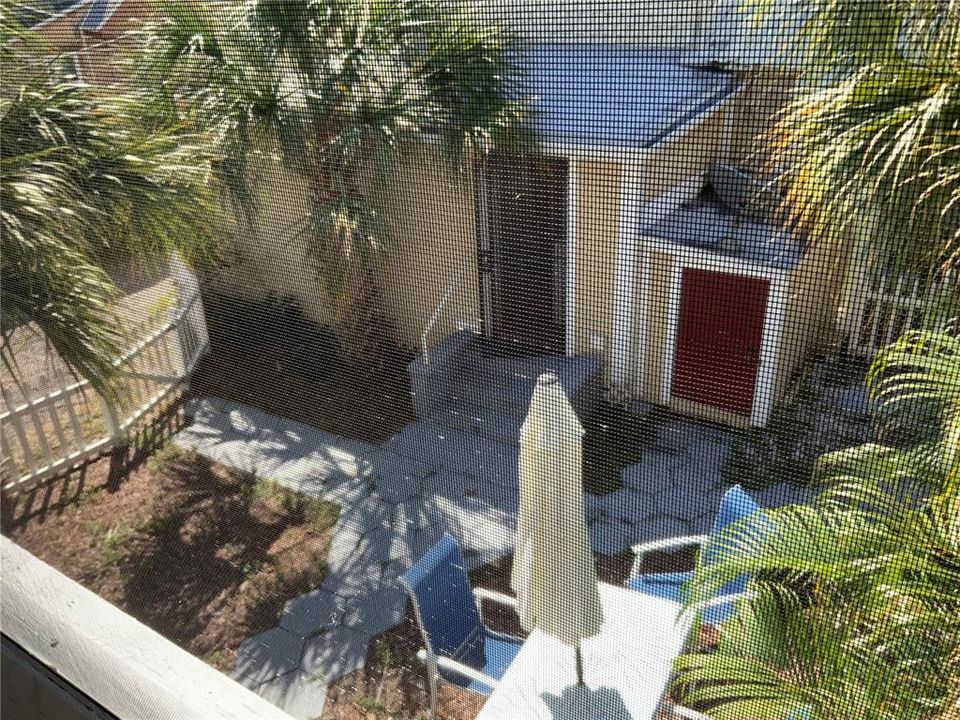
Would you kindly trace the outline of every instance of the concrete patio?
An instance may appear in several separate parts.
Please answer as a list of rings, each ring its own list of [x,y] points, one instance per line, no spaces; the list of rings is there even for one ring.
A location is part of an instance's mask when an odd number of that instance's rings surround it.
[[[290,489],[337,503],[342,509],[329,550],[329,573],[321,586],[288,602],[277,626],[242,643],[232,677],[296,717],[314,717],[322,712],[328,684],[363,666],[371,638],[402,622],[407,602],[396,578],[446,531],[462,544],[471,569],[512,553],[518,507],[517,434],[488,433],[463,424],[455,412],[453,425],[433,417],[415,421],[380,446],[339,437],[238,404],[211,398],[192,407],[193,424],[176,436],[177,444],[215,461],[277,482]],[[623,488],[604,497],[584,496],[594,551],[608,555],[620,554],[633,542],[708,531],[722,493],[721,469],[732,442],[731,432],[670,415],[658,425],[656,440],[644,451],[641,462],[623,471]],[[802,490],[783,484],[758,493],[762,504],[775,505],[802,499]],[[449,404],[440,410],[449,416]]]

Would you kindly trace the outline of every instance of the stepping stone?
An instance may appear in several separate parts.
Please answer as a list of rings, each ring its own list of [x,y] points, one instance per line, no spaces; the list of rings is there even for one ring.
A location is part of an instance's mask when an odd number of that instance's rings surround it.
[[[663,491],[656,496],[655,510],[661,515],[672,516],[689,523],[707,515],[711,520],[716,516],[719,507],[722,489],[718,487],[711,487],[705,482],[698,487],[679,488]]]
[[[397,561],[389,563],[383,570],[381,577],[381,589],[387,590],[394,589],[403,589],[400,583],[399,578],[409,569],[411,565]]]
[[[410,423],[380,446],[382,450],[391,452],[403,457],[424,463],[430,471],[439,470],[440,465],[439,453],[443,440],[449,431],[430,422],[419,421]]]
[[[423,496],[428,498],[439,496],[455,500],[466,497],[476,497],[480,494],[481,482],[475,474],[467,472],[456,472],[442,470],[425,478],[423,486]]]
[[[369,495],[371,491],[369,485],[365,480],[357,478],[350,478],[323,485],[322,495],[323,499],[337,504],[344,508],[351,507]]]
[[[634,400],[627,404],[627,410],[632,414],[638,417],[644,417],[651,413],[655,406],[653,403],[641,400]]]
[[[254,687],[293,670],[299,666],[304,645],[304,638],[300,635],[280,627],[276,627],[245,640],[238,649],[234,669],[229,675],[247,687]]]
[[[343,527],[336,531],[330,543],[327,559],[328,566],[331,570],[338,571],[347,566],[352,558],[357,554],[364,535],[360,530],[350,527]]]
[[[678,518],[666,515],[653,515],[632,526],[627,535],[630,546],[651,541],[684,536],[692,533],[687,523]]]
[[[419,499],[413,499],[397,505],[395,510],[393,527],[399,530],[406,531],[413,529],[421,529],[430,526],[433,522],[425,509],[423,501]]]
[[[334,682],[345,675],[361,668],[365,662],[370,636],[353,628],[341,624],[308,641],[304,647],[301,668],[306,675],[327,683]]]
[[[592,524],[589,529],[590,539],[595,552],[605,555],[618,555],[626,549],[627,543],[627,526],[620,522],[601,520]]]
[[[766,487],[758,491],[749,491],[761,506],[769,508],[779,507],[783,505],[805,503],[810,501],[815,493],[812,489],[795,485],[787,482]]]
[[[337,599],[352,599],[359,595],[379,589],[383,568],[381,563],[368,564],[362,555],[359,555],[356,563],[352,563],[340,570],[328,574],[320,588],[330,593]]]
[[[384,500],[396,504],[422,496],[424,483],[423,476],[425,472],[421,473],[419,468],[420,464],[407,460],[412,466],[405,468],[396,468],[390,473],[377,477],[375,481],[375,493]]]
[[[865,384],[860,383],[827,390],[826,396],[830,404],[847,414],[856,417],[864,417],[868,415],[869,401]]]
[[[363,597],[346,614],[344,618],[344,624],[348,627],[355,629],[370,637],[380,634],[402,623],[406,616],[407,596],[404,590],[399,587],[384,587],[379,590]]]
[[[412,564],[416,558],[420,557],[430,546],[423,547],[424,543],[430,542],[431,538],[438,537],[435,532],[424,529],[411,529],[406,532],[389,528],[377,528],[366,535],[361,551],[366,562],[386,565],[390,561],[401,561],[408,564]]]
[[[479,495],[480,499],[489,503],[495,509],[501,512],[515,516],[519,511],[519,487],[515,486],[511,487],[500,483],[482,482],[480,486]]]
[[[583,497],[584,511],[586,520],[588,524],[606,516],[606,507],[605,496],[584,492]]]
[[[714,437],[706,437],[700,442],[687,447],[682,453],[677,466],[678,470],[682,472],[686,468],[693,466],[699,467],[703,471],[719,476],[733,445],[733,436],[725,435]]]
[[[716,460],[716,457],[691,455],[678,464],[674,472],[674,479],[670,489],[663,490],[660,494],[672,491],[681,494],[700,493],[713,491],[723,486],[723,463]]]
[[[374,495],[369,495],[352,506],[343,510],[337,523],[337,533],[342,529],[347,529],[364,534],[378,527],[391,527],[396,505],[388,503]]]
[[[279,627],[303,638],[309,637],[318,631],[335,625],[338,621],[339,609],[332,594],[321,589],[317,589],[287,601],[280,619]]]
[[[603,502],[606,517],[630,524],[635,524],[640,522],[650,515],[656,513],[657,507],[654,494],[648,493],[641,493],[625,488],[608,494],[604,497]]]
[[[649,493],[656,493],[674,485],[674,472],[678,462],[677,454],[661,450],[645,450],[639,462],[624,469],[621,474],[624,487],[640,492]]]
[[[312,720],[319,717],[323,713],[327,692],[327,683],[300,670],[296,670],[268,681],[255,688],[254,692],[266,700],[298,720]]]

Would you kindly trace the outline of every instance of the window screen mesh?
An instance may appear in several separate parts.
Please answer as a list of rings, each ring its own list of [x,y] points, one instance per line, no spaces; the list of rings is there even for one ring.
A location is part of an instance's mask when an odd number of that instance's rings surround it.
[[[252,692],[296,718],[836,720],[957,719],[960,700],[960,14],[955,3],[914,0],[615,0],[588,3],[313,0],[222,2],[114,0],[3,2],[2,169],[2,459],[4,548],[12,541],[234,681],[226,694]],[[64,679],[118,716],[128,718],[137,683],[106,692],[85,673],[64,669]],[[12,672],[4,675],[4,714],[40,718],[40,697]],[[56,669],[28,636],[9,638]],[[196,717],[219,717],[214,703],[195,702]]]

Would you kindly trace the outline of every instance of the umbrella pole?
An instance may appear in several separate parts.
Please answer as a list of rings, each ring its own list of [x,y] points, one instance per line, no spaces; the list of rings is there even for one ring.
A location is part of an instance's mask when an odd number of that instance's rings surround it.
[[[575,654],[577,678],[577,684],[580,686],[586,686],[583,677],[583,667],[581,645],[578,641],[575,648]]]

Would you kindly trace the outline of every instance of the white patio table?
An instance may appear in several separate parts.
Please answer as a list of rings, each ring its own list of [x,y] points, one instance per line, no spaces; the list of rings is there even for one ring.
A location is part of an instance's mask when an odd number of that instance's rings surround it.
[[[477,720],[648,720],[654,717],[671,676],[673,661],[682,650],[686,634],[675,622],[679,609],[679,604],[600,582],[599,587],[604,619],[600,633],[582,643],[585,688],[577,687],[574,649],[539,630],[533,632],[478,715]]]

